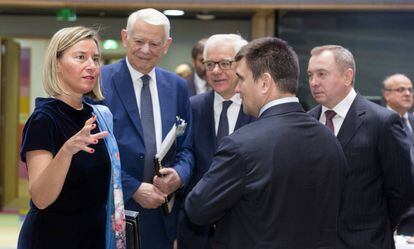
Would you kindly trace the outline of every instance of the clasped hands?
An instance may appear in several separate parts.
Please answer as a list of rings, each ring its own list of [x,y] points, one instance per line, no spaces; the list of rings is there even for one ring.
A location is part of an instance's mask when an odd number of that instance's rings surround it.
[[[160,173],[163,177],[154,176],[153,180],[153,184],[142,182],[140,186],[134,194],[133,196],[134,200],[140,204],[143,208],[152,209],[157,208],[165,202],[165,198],[170,194],[174,192],[181,186],[182,182],[180,177],[174,168],[167,168],[169,167],[160,169]]]

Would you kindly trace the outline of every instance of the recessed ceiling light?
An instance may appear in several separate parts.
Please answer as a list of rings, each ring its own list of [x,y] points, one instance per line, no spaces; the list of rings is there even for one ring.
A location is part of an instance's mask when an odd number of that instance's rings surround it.
[[[184,15],[184,11],[182,10],[175,10],[171,9],[169,10],[164,10],[163,13],[168,16],[180,16]]]
[[[211,20],[215,19],[215,15],[206,13],[199,13],[195,15],[197,19],[202,20]]]

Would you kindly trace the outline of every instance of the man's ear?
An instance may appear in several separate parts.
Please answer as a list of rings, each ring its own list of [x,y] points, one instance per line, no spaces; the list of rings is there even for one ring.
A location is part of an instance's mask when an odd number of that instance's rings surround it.
[[[127,31],[126,29],[122,29],[121,32],[122,42],[125,49],[127,46]]]
[[[264,72],[260,78],[258,83],[260,84],[259,86],[261,89],[262,93],[266,93],[270,90],[271,86],[272,83],[273,85],[273,81],[272,78],[270,74],[266,72],[265,74]]]
[[[389,97],[390,93],[391,92],[387,91],[383,90],[382,93],[383,91],[383,97],[386,103],[387,102],[388,102]]]
[[[165,43],[163,50],[163,54],[166,55],[170,46],[172,43],[172,39],[170,36]]]
[[[350,68],[349,68],[344,72],[345,80],[345,85],[348,86],[352,85],[353,80],[354,76],[354,71]]]

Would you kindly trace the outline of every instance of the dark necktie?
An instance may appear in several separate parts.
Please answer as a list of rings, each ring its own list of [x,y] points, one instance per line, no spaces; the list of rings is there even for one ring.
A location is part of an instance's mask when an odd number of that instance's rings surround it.
[[[325,125],[335,134],[333,122],[332,120],[333,118],[336,114],[336,112],[332,110],[326,110],[325,113],[326,120]]]
[[[156,143],[154,122],[153,109],[151,94],[149,86],[150,77],[147,74],[141,77],[143,83],[141,91],[140,106],[141,116],[141,120],[144,136],[145,150],[146,148],[144,171],[144,182],[151,182],[155,172],[154,165],[154,157],[156,153]]]
[[[217,144],[218,144],[223,137],[229,135],[229,127],[227,115],[227,111],[232,102],[231,100],[227,101],[223,101],[222,104],[222,110],[220,116],[217,133],[217,140],[216,138]]]
[[[411,135],[412,137],[413,133],[410,129],[407,123],[407,119],[406,118],[402,116],[401,119],[401,121],[403,125],[403,127],[406,132],[410,137]]]

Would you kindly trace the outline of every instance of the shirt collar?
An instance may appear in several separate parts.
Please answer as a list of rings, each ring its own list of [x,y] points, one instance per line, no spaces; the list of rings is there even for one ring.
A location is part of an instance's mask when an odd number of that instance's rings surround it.
[[[278,99],[269,102],[262,107],[259,114],[259,118],[262,114],[262,113],[271,107],[282,104],[286,103],[290,103],[295,102],[299,103],[299,99],[296,97],[286,97]]]
[[[404,119],[408,119],[408,112],[407,112],[403,115],[401,116],[398,112],[393,109],[388,105],[387,104],[386,108],[396,113],[400,116],[406,118]]]
[[[217,105],[222,103],[223,101],[230,100],[234,103],[240,105],[241,105],[242,101],[240,97],[240,94],[236,93],[229,99],[224,99],[221,95],[216,92],[214,92],[214,105]]]
[[[134,82],[138,82],[140,86],[141,84],[142,86],[142,81],[137,79],[140,79],[144,74],[140,72],[133,68],[131,64],[129,62],[128,57],[126,57],[126,63],[130,73],[131,77],[133,81]],[[155,68],[154,68],[146,75],[149,75],[151,79],[155,82]]]
[[[349,110],[357,94],[353,87],[351,90],[345,98],[341,101],[333,108],[331,110],[335,111],[335,113],[339,116],[343,118],[345,118],[347,113]],[[330,109],[322,105],[322,113],[325,113],[326,110],[328,110]]]

